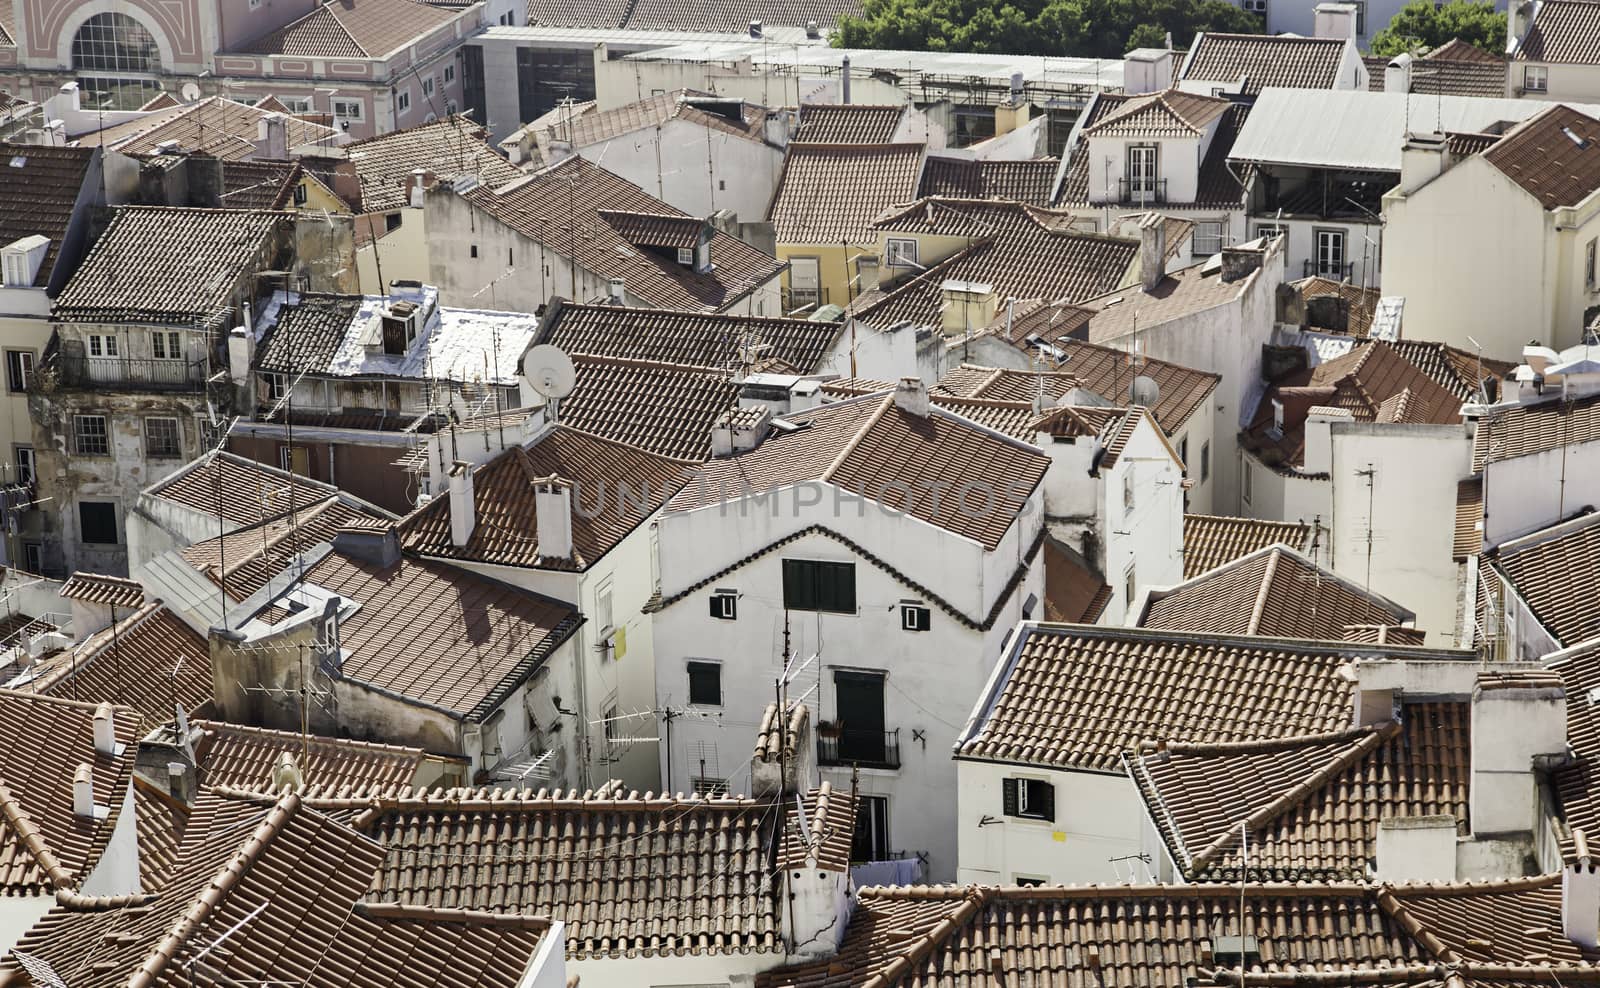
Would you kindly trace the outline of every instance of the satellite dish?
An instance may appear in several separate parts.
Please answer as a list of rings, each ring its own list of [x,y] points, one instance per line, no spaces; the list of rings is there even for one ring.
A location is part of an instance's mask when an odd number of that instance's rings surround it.
[[[572,391],[576,382],[575,368],[569,356],[555,345],[545,344],[530,349],[524,356],[522,364],[523,374],[535,391],[547,398],[558,399],[568,396]]]
[[[465,422],[470,416],[470,411],[464,397],[458,392],[451,392],[449,400],[449,405],[453,421],[457,424]]]
[[[185,82],[180,91],[184,102],[193,102],[199,99],[201,95],[201,90],[196,82]]]
[[[1131,400],[1134,405],[1143,406],[1153,406],[1159,401],[1160,390],[1155,380],[1145,375],[1139,375],[1134,379],[1131,390]]]

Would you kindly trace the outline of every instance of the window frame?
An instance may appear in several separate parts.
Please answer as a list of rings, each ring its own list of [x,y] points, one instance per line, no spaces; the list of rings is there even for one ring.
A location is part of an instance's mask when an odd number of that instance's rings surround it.
[[[30,444],[13,444],[13,462],[15,470],[15,481],[20,484],[30,485],[35,482],[37,473],[36,449]]]
[[[856,564],[852,562],[785,557],[782,561],[783,606],[787,610],[855,615],[859,612],[856,588]],[[848,588],[830,585],[824,578],[842,579],[848,574]],[[824,586],[831,586],[830,593],[824,594]]]
[[[1253,468],[1247,459],[1241,459],[1242,474],[1241,485],[1241,498],[1244,504],[1251,504],[1253,492]]]
[[[331,99],[330,104],[330,112],[335,119],[350,122],[362,122],[364,118],[364,103],[358,99]]]
[[[175,416],[147,416],[142,419],[142,427],[146,457],[153,459],[164,459],[181,458],[183,454],[182,422]],[[151,428],[152,423],[172,423],[172,446],[157,450],[153,444],[154,437]]]
[[[1330,274],[1335,276],[1333,280],[1343,281],[1347,262],[1348,240],[1348,231],[1341,228],[1319,227],[1313,229],[1313,257],[1314,273],[1327,278]],[[1338,259],[1331,267],[1324,262],[1324,238],[1328,238],[1328,243],[1332,244],[1336,238],[1338,247]],[[1331,257],[1332,251],[1326,253]]]
[[[1202,482],[1209,479],[1210,469],[1210,442],[1207,440],[1202,443],[1201,452],[1201,464],[1200,478]]]
[[[1524,67],[1523,92],[1548,92],[1548,66],[1531,64]],[[1537,83],[1535,83],[1535,73],[1537,73]]]
[[[181,332],[171,330],[151,330],[150,334],[152,358],[157,360],[174,361],[183,361],[183,350]]]
[[[449,62],[444,65],[442,70],[443,76],[443,82],[447,85],[455,81],[456,75],[456,70],[454,62]]]
[[[435,87],[435,79],[431,76],[427,76],[422,79],[421,89],[423,97],[427,98],[434,95]]]
[[[902,602],[900,606],[901,620],[901,630],[916,633],[931,631],[931,608],[924,604],[912,602]]]
[[[1597,239],[1591,238],[1586,245],[1585,262],[1585,284],[1587,289],[1592,291],[1596,288],[1597,276]]]
[[[73,449],[75,455],[86,456],[109,456],[111,452],[109,425],[109,416],[92,412],[73,415]],[[98,434],[85,430],[85,426],[96,419],[100,423]],[[86,448],[85,439],[100,441],[96,445],[102,448]]]
[[[1227,222],[1219,220],[1196,221],[1192,240],[1193,244],[1192,253],[1194,257],[1213,256],[1221,252],[1226,234]],[[1202,233],[1203,228],[1215,227],[1215,234]],[[1209,245],[1214,243],[1214,247],[1208,250],[1203,248],[1202,243]]]
[[[1124,572],[1123,577],[1123,585],[1125,605],[1130,611],[1137,598],[1137,585],[1136,564],[1130,564]]]
[[[25,394],[33,376],[37,357],[35,350],[20,348],[5,348],[7,391],[12,394]]]
[[[1142,142],[1128,144],[1125,148],[1125,176],[1128,196],[1130,200],[1137,196],[1144,195],[1147,201],[1155,196],[1159,187],[1160,165],[1160,145],[1156,143]],[[1147,174],[1139,174],[1143,171],[1137,164],[1146,159],[1149,165]]]
[[[737,620],[737,612],[738,592],[719,588],[709,595],[709,616],[715,619],[730,621]]]
[[[396,114],[401,114],[409,112],[411,108],[411,97],[409,89],[405,89],[396,91],[395,100]]]
[[[919,242],[914,238],[892,238],[886,238],[884,256],[884,266],[891,268],[920,268]]]
[[[80,500],[78,504],[78,542],[84,545],[118,545],[122,544],[117,527],[116,502],[112,501]],[[91,507],[110,509],[110,541],[91,540],[84,510]],[[100,526],[95,526],[98,534]]]
[[[722,663],[714,660],[696,658],[685,660],[685,673],[688,686],[688,704],[692,706],[724,707],[725,693],[722,682]],[[697,697],[696,687],[697,683],[697,676],[701,677],[698,681],[701,686],[708,685],[703,677],[713,675],[716,697],[715,701]]]
[[[1047,778],[1030,775],[1017,775],[1003,778],[1002,816],[1043,823],[1054,823],[1056,816],[1056,784]]]
[[[892,852],[891,841],[890,798],[886,795],[858,795],[856,826],[853,832],[850,856],[852,863],[886,860]],[[862,841],[863,824],[871,831],[868,839],[874,853],[864,857],[858,857],[856,852]]]
[[[87,333],[85,351],[87,356],[94,359],[120,359],[120,348],[118,336],[114,333]]]

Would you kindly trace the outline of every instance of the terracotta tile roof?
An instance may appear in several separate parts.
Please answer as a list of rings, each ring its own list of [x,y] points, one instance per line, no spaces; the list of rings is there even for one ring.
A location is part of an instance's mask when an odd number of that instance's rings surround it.
[[[551,653],[570,637],[582,619],[570,605],[498,582],[455,566],[407,556],[386,568],[333,551],[306,572],[303,581],[361,605],[339,625],[343,677],[386,690],[422,704],[464,715],[469,721],[480,722],[544,664]]]
[[[1378,893],[1362,885],[1248,885],[1209,884],[1176,886],[936,887],[876,888],[863,890],[837,957],[756,975],[756,988],[843,988],[862,985],[914,988],[986,988],[1002,981],[991,973],[997,964],[1006,985],[1116,986],[1133,985],[1172,988],[1210,982],[1210,968],[1224,965],[1220,940],[1242,926],[1251,931],[1265,971],[1429,964],[1428,976],[1436,978],[1430,951],[1380,904]]]
[[[1375,868],[1377,826],[1386,817],[1450,816],[1456,819],[1459,834],[1468,834],[1468,796],[1471,774],[1470,704],[1463,702],[1406,703],[1400,721],[1323,735],[1264,742],[1146,745],[1128,758],[1129,770],[1169,850],[1187,880],[1237,881],[1242,872],[1254,881],[1365,881]],[[1240,856],[1239,824],[1249,820],[1249,867]]]
[[[768,347],[767,353],[794,367],[799,373],[811,373],[821,366],[843,331],[839,323],[775,317],[738,316],[714,313],[551,302],[537,342],[557,345],[569,353],[729,369],[740,367],[741,344],[751,348]]]
[[[1591,65],[1600,63],[1600,4],[1583,0],[1548,0],[1538,6],[1536,18],[1511,56],[1517,60]]]
[[[601,276],[624,278],[628,294],[658,308],[719,310],[728,307],[778,275],[783,267],[776,259],[718,230],[710,239],[711,272],[698,272],[653,250],[639,248],[602,215],[602,211],[673,216],[685,215],[633,184],[576,156],[495,191],[481,186],[466,193],[466,199],[502,223],[563,256],[574,256],[583,268]]]
[[[1346,44],[1345,40],[1289,36],[1247,35],[1204,32],[1198,36],[1181,69],[1181,79],[1186,82],[1206,81],[1226,85],[1234,84],[1245,78],[1244,93],[1253,95],[1265,88],[1335,89]]]
[[[1047,536],[1043,550],[1045,584],[1044,605],[1044,619],[1054,622],[1096,624],[1110,600],[1112,589],[1083,557],[1053,538]]]
[[[828,781],[815,788],[797,797],[804,810],[804,817],[788,812],[786,825],[779,851],[779,869],[814,868],[840,873],[847,871],[851,864],[856,808],[855,802],[849,790],[835,789]],[[805,827],[798,826],[803,818]]]
[[[1347,316],[1346,325],[1343,331],[1354,336],[1364,336],[1368,333],[1371,321],[1381,297],[1381,291],[1377,289],[1366,289],[1348,282],[1338,282],[1318,276],[1314,276],[1292,283],[1304,301],[1325,296],[1335,296],[1345,301]],[[1338,327],[1317,325],[1308,308],[1306,327],[1327,332],[1339,332]]]
[[[205,720],[191,721],[199,736],[192,741],[203,786],[270,793],[274,765],[281,754],[288,751],[294,758],[309,792],[324,796],[369,796],[412,784],[425,753],[419,748],[316,736],[304,737],[298,733]]]
[[[737,797],[677,798],[599,793],[459,789],[317,804],[356,811],[351,823],[384,850],[367,897],[409,905],[499,913],[534,912],[566,923],[568,958],[782,952],[781,882],[774,880],[774,868],[793,858],[793,844],[783,859],[773,859],[778,817],[770,800]],[[839,867],[853,832],[853,810],[845,793],[807,793],[808,811],[825,802],[822,813],[809,816],[821,867]]]
[[[63,148],[5,143],[0,145],[0,155],[7,159],[8,166],[0,174],[0,245],[36,235],[47,237],[51,241],[33,283],[40,288],[48,285],[74,212],[74,207],[88,173],[95,151],[90,148]]]
[[[1254,418],[1242,436],[1247,448],[1260,456],[1271,458],[1270,466],[1302,464],[1304,457],[1304,427],[1307,414],[1313,407],[1330,407],[1343,410],[1355,420],[1373,422],[1444,424],[1459,422],[1463,398],[1446,384],[1460,385],[1453,373],[1443,384],[1429,373],[1430,367],[1420,366],[1408,358],[1405,351],[1384,340],[1362,341],[1344,355],[1295,374],[1269,387],[1257,408]],[[1280,435],[1274,428],[1274,398],[1285,406],[1284,425]]]
[[[1401,339],[1387,342],[1393,348],[1432,379],[1464,402],[1480,401],[1480,387],[1482,380],[1490,378],[1503,378],[1515,368],[1514,362],[1483,358],[1474,353],[1437,342]]]
[[[636,0],[623,9],[622,18],[616,25],[582,23],[582,15],[573,9],[585,11],[593,9],[602,16],[614,14],[616,9],[609,6],[590,7],[596,0],[529,0],[529,23],[554,23],[544,18],[552,16],[581,27],[615,26],[640,31],[674,31],[724,33],[746,36],[750,21],[760,21],[767,25],[803,28],[815,21],[822,30],[833,30],[843,15],[861,16],[863,8],[860,0],[729,0],[722,2],[707,0]]]
[[[297,304],[281,306],[275,321],[263,334],[257,348],[255,365],[258,370],[283,373],[325,373],[344,341],[363,303],[363,296],[305,293],[298,296]]]
[[[1568,401],[1557,396],[1536,402],[1510,405],[1494,409],[1479,418],[1474,437],[1473,472],[1480,472],[1488,464],[1557,449],[1569,444],[1582,444],[1600,440],[1600,394],[1589,394]]]
[[[691,90],[674,90],[603,111],[593,110],[567,121],[559,108],[546,116],[533,135],[542,156],[546,159],[554,157],[552,144],[559,142],[582,148],[652,127],[660,126],[674,119],[696,124],[717,132],[759,143],[765,143],[768,110],[760,105]],[[735,106],[739,115],[737,120],[730,115]]]
[[[1457,487],[1455,526],[1452,557],[1458,561],[1481,553],[1484,548],[1484,515],[1483,482],[1481,476],[1459,481]]]
[[[150,155],[158,153],[158,145],[174,146],[185,152],[202,152],[230,162],[256,156],[261,120],[268,116],[269,110],[250,106],[222,97],[209,97],[202,100],[153,113],[143,118],[80,136],[77,141],[80,147],[103,146],[130,155]],[[331,143],[337,134],[331,127],[289,116],[286,125],[286,138],[290,149],[320,142]]]
[[[1334,672],[1348,657],[1340,644],[1241,638],[1201,633],[1043,625],[1024,627],[990,696],[986,697],[975,727],[958,744],[958,757],[1090,771],[1116,770],[1122,751],[1151,736],[1180,737],[1195,743],[1261,741],[1334,732],[1349,726],[1352,688]],[[1462,655],[1431,650],[1430,655]]]
[[[629,444],[600,438],[562,424],[530,446],[512,448],[472,471],[477,523],[466,546],[452,544],[450,498],[437,497],[402,521],[399,530],[404,549],[427,556],[511,566],[570,571],[587,570],[626,538],[687,482],[692,470],[690,462],[658,456]],[[572,558],[541,555],[535,516],[534,481],[555,476],[573,485]]]
[[[1534,197],[1547,209],[1575,206],[1600,189],[1600,121],[1559,104],[1549,108],[1517,125],[1481,154],[1483,158]]]
[[[590,28],[614,28],[623,26],[632,7],[631,0],[527,0],[527,24],[532,25]]]
[[[908,109],[906,104],[886,105],[802,103],[799,108],[798,126],[791,140],[814,144],[888,144],[893,141]]]
[[[1102,295],[1122,285],[1138,256],[1139,244],[1134,240],[1081,232],[1071,228],[1072,217],[1067,213],[993,200],[923,200],[919,204],[878,221],[877,228],[891,233],[903,231],[952,236],[972,236],[972,245],[898,285],[862,294],[850,308],[853,315],[881,328],[908,321],[925,326],[938,326],[944,299],[942,285],[951,280],[991,284],[999,298],[1054,299],[1069,302]]]
[[[706,222],[691,216],[636,212],[632,213],[607,210],[599,210],[597,214],[622,238],[633,245],[676,249],[695,248],[707,226]]]
[[[1490,557],[1492,566],[1503,575],[1539,624],[1554,637],[1559,647],[1571,646],[1600,637],[1600,513],[1590,513],[1500,545]]]
[[[189,808],[136,774],[133,778],[133,792],[139,854],[139,876],[141,888],[146,892],[159,892],[176,868],[181,843],[189,816]]]
[[[311,12],[281,28],[240,46],[237,50],[244,53],[311,58],[382,58],[413,43],[455,19],[458,13],[414,0],[325,0]]]
[[[1270,545],[1281,543],[1303,553],[1309,549],[1313,533],[1310,525],[1302,522],[1282,522],[1234,517],[1186,514],[1184,518],[1184,546],[1185,578],[1189,579],[1246,556]]]
[[[392,520],[353,506],[336,497],[329,497],[268,521],[245,525],[223,536],[195,543],[180,550],[181,558],[222,589],[232,601],[243,601],[267,585],[271,578],[282,572],[294,557],[319,543],[331,541],[340,528],[362,520],[393,524]]]
[[[177,705],[189,714],[208,706],[212,700],[212,672],[207,640],[158,601],[153,601],[132,612],[119,612],[117,623],[88,637],[75,647],[37,665],[37,676],[23,686],[27,691],[86,701],[113,701],[135,708],[150,725],[173,721]]]
[[[1126,403],[1135,373],[1128,365],[1126,351],[1074,340],[1063,340],[1054,345],[1064,356],[1055,372],[1036,372],[965,365],[946,374],[935,387],[935,392],[972,397],[1019,401],[1034,401],[1042,384],[1046,405],[1054,405],[1075,388],[1084,388],[1111,402]],[[1178,432],[1215,389],[1221,376],[1162,361],[1146,359],[1136,373],[1154,378],[1161,390],[1157,403],[1149,410],[1168,435]]]
[[[515,988],[522,980],[549,922],[531,917],[400,910],[365,897],[371,875],[383,865],[385,850],[363,835],[304,805],[300,797],[289,793],[269,807],[202,795],[189,819],[172,873],[159,894],[124,900],[89,897],[55,907],[17,945],[59,971],[77,972],[73,985],[91,988],[188,984],[191,969],[218,983],[239,984],[289,980],[313,988],[424,988]],[[14,954],[2,962],[9,974],[19,967]],[[211,949],[224,930],[229,931],[225,949]]]
[[[1482,153],[1499,141],[1503,135],[1490,134],[1448,132],[1446,136],[1447,148],[1453,156],[1459,158]]]
[[[791,142],[767,220],[772,224],[779,245],[846,244],[875,244],[874,217],[894,205],[916,199],[924,152],[923,144],[864,144]]]
[[[201,512],[217,515],[236,526],[252,524],[286,515],[291,509],[302,510],[339,493],[336,488],[316,480],[297,475],[224,451],[217,451],[199,459],[145,490],[145,495],[172,501]]]
[[[255,161],[226,161],[222,164],[223,178],[223,192],[220,198],[220,205],[225,208],[259,209],[274,210],[291,206],[291,199],[300,174],[299,165],[286,161],[259,160]]]
[[[1042,478],[1049,460],[1033,446],[992,433],[934,406],[925,419],[899,408],[892,396],[868,396],[786,416],[786,420],[804,427],[793,431],[777,430],[752,451],[706,462],[697,478],[667,505],[671,511],[691,510],[754,491],[810,480],[838,485],[995,550]],[[959,499],[912,497],[909,505],[896,493],[906,485],[914,492],[932,481],[959,489],[963,483],[990,485],[993,511],[960,510]]]
[[[1600,644],[1575,649],[1549,667],[1560,675],[1567,694],[1567,742],[1574,755],[1572,762],[1553,771],[1550,777],[1559,801],[1561,821],[1568,832],[1581,829],[1588,835],[1600,834],[1600,706],[1590,700],[1600,688]],[[1564,852],[1569,861],[1573,859],[1571,842],[1564,842]]]
[[[1170,89],[1162,92],[1133,97],[1081,132],[1086,136],[1107,137],[1191,137],[1203,135],[1210,124],[1223,114],[1231,104],[1225,99]]]
[[[361,193],[359,211],[365,213],[395,211],[409,203],[406,186],[416,169],[428,170],[443,180],[466,174],[477,178],[486,192],[526,176],[482,139],[485,131],[460,115],[383,134],[344,146],[344,153],[359,177]],[[391,0],[410,4],[414,0]]]
[[[1403,625],[1415,619],[1414,613],[1380,596],[1366,591],[1283,545],[1270,545],[1169,589],[1150,591],[1137,625],[1173,631],[1193,630],[1223,634],[1336,641],[1345,640],[1348,625]]]
[[[1222,281],[1220,269],[1207,270],[1206,264],[1197,264],[1166,275],[1150,292],[1137,285],[1082,302],[1085,307],[1098,310],[1088,325],[1087,338],[1100,344],[1133,335],[1135,328],[1152,327],[1201,312],[1234,304],[1242,297],[1253,282],[1253,278],[1244,278],[1231,282]]]
[[[1467,964],[1488,962],[1518,963],[1550,969],[1550,965],[1593,964],[1600,956],[1600,952],[1578,946],[1562,934],[1561,875],[1551,874],[1510,880],[1456,884],[1415,884],[1388,886],[1379,892],[1379,900],[1388,913],[1449,959]]]
[[[572,395],[560,402],[560,422],[572,428],[619,442],[643,451],[680,460],[701,461],[709,454],[711,427],[720,415],[736,403],[737,391],[727,370],[575,353],[572,359],[578,375]]]
[[[100,754],[94,746],[93,727],[99,705],[0,689],[0,731],[10,742],[0,748],[0,891],[9,896],[46,895],[57,889],[76,890],[98,863],[116,827],[130,780],[141,727],[139,713],[126,707],[111,708],[119,755]],[[96,804],[110,808],[105,818],[89,819],[74,813],[74,776],[82,764],[90,767]]]
[[[144,602],[144,589],[138,582],[127,578],[80,572],[74,572],[63,585],[59,592],[61,597],[93,604],[104,604],[127,610],[138,608]]]
[[[930,155],[926,160],[917,197],[944,197],[968,199],[999,199],[1024,203],[1041,207],[1050,205],[1060,161],[1050,158],[1015,161],[998,161],[956,158]]]
[[[256,271],[277,261],[273,249],[276,235],[287,226],[289,214],[265,211],[123,206],[117,213],[54,303],[51,315],[54,322],[107,323],[148,323],[213,329],[222,324],[231,310],[235,288]]]
[[[1506,97],[1507,63],[1505,59],[1457,39],[1453,39],[1414,61],[1410,76],[1410,92],[1414,94],[1471,96],[1497,98]],[[1369,71],[1369,91],[1386,92],[1386,72],[1392,58],[1384,56],[1365,56],[1363,60]]]

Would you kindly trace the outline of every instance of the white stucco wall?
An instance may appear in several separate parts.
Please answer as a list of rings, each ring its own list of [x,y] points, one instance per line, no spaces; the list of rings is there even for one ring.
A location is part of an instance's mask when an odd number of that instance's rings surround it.
[[[1251,453],[1240,451],[1234,472],[1242,476],[1245,470],[1250,472],[1250,500],[1241,502],[1241,516],[1267,520],[1312,522],[1319,519],[1322,526],[1329,526],[1332,513],[1332,484],[1328,479],[1282,473],[1265,465]]]
[[[1485,544],[1491,547],[1548,526],[1586,506],[1600,507],[1600,442],[1568,444],[1561,448],[1489,463],[1484,470]]]
[[[676,118],[658,127],[652,126],[578,149],[585,159],[622,177],[691,216],[706,217],[718,210],[733,209],[742,223],[763,221],[782,170],[783,151],[764,142],[752,141]]]

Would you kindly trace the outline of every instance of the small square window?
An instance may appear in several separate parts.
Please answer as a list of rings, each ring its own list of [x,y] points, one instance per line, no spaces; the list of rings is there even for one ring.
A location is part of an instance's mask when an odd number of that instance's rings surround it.
[[[721,620],[736,620],[738,593],[731,591],[719,590],[711,594],[709,612],[711,617]]]
[[[914,604],[901,604],[902,630],[917,632],[929,631],[931,627],[931,612],[928,607]]]
[[[694,265],[695,254],[693,249],[681,247],[677,249],[677,259],[679,264],[690,266]]]
[[[146,455],[155,458],[170,458],[182,456],[181,431],[178,419],[169,417],[154,417],[145,419]]]
[[[80,542],[87,544],[116,545],[119,541],[116,520],[115,504],[108,502],[79,502],[80,528]]]
[[[918,242],[914,239],[891,238],[886,241],[885,256],[885,265],[889,267],[918,267]]]
[[[101,415],[79,415],[74,417],[75,452],[81,455],[109,455],[109,437],[106,417]]]
[[[700,661],[688,661],[687,666],[689,685],[689,703],[693,705],[722,706],[721,668],[720,663]]]
[[[1210,470],[1210,445],[1208,440],[1202,444],[1201,452],[1200,473],[1200,479],[1203,481],[1208,479]]]
[[[295,186],[293,193],[293,203],[297,206],[304,206],[308,200],[308,186],[304,181]]]
[[[1548,88],[1548,70],[1546,66],[1530,65],[1524,68],[1524,90],[1530,92],[1545,92]]]
[[[1039,779],[1012,778],[1003,780],[1003,815],[1047,821],[1054,821],[1054,787],[1050,782]]]

